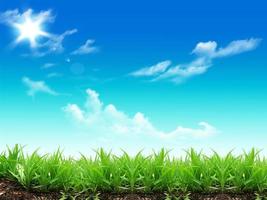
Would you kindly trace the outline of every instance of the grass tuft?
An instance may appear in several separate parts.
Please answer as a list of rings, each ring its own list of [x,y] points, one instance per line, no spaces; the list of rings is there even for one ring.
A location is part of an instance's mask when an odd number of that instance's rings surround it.
[[[267,159],[259,157],[259,151],[253,149],[240,155],[234,156],[231,151],[225,156],[221,156],[215,152],[209,157],[200,152],[197,152],[193,149],[188,150],[184,158],[175,158],[169,156],[169,152],[163,149],[148,156],[144,156],[141,151],[133,157],[125,152],[120,156],[113,155],[111,152],[107,152],[102,149],[97,150],[95,157],[87,157],[83,155],[78,159],[64,157],[62,152],[59,150],[52,154],[41,155],[36,151],[29,155],[23,153],[23,147],[16,145],[15,147],[0,154],[0,178],[4,178],[16,181],[26,189],[45,192],[56,191],[60,191],[63,193],[87,193],[110,192],[123,193],[128,192],[148,193],[155,192],[169,193],[210,192],[254,192],[261,194],[267,192]]]

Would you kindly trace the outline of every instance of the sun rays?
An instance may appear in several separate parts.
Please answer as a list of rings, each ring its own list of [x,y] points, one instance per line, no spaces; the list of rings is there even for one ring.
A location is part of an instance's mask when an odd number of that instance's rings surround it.
[[[47,15],[42,14],[34,16],[32,13],[32,10],[28,10],[21,16],[21,20],[18,22],[13,23],[13,25],[19,32],[19,34],[16,40],[16,43],[19,43],[25,40],[27,40],[32,48],[34,48],[38,46],[38,45],[37,41],[39,37],[48,37],[51,35],[50,34],[44,31],[42,26],[43,24],[47,19]]]

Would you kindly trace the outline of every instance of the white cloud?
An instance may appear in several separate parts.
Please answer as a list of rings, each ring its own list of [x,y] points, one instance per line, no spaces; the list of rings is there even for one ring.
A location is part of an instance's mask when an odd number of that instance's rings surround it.
[[[11,25],[15,22],[19,20],[21,18],[21,14],[19,13],[18,9],[14,9],[16,10],[8,10],[4,12],[0,13],[0,23],[4,23],[10,25]]]
[[[8,10],[4,12],[0,13],[0,23],[4,23],[11,26],[15,26],[13,25],[22,21],[21,20],[28,16],[32,16],[33,14],[33,10],[31,9],[29,9],[22,13],[20,13],[18,9],[13,9],[15,10]],[[48,11],[41,11],[38,13],[34,15],[34,19],[39,20],[43,22],[53,22],[55,18],[52,14],[52,11],[50,10],[46,10]]]
[[[167,60],[165,61],[160,62],[155,65],[149,67],[143,68],[134,72],[133,71],[130,75],[135,77],[148,76],[154,76],[159,74],[163,72],[171,65],[171,61]]]
[[[157,65],[147,68],[143,68],[131,73],[132,76],[139,77],[144,76],[151,77],[151,81],[156,81],[165,80],[177,83],[183,82],[190,77],[198,75],[203,74],[212,66],[214,59],[219,58],[240,54],[249,51],[251,51],[258,47],[262,39],[253,38],[249,39],[243,40],[238,40],[230,42],[226,47],[221,48],[217,48],[218,44],[214,41],[203,42],[199,42],[193,50],[192,53],[198,57],[189,63],[181,64],[174,66],[170,66],[171,60],[166,63],[166,61],[158,63]]]
[[[75,104],[70,104],[64,109],[65,111],[66,112],[67,112],[71,114],[74,119],[81,123],[84,123],[86,121],[82,110]]]
[[[253,50],[260,44],[261,40],[262,39],[258,39],[252,38],[250,39],[233,41],[230,43],[225,47],[217,49],[217,44],[215,41],[203,42],[198,43],[193,51],[196,55],[203,56],[207,56],[214,59],[215,58],[222,57],[231,56],[245,52]]]
[[[56,95],[60,95],[58,93],[53,90],[43,81],[34,81],[27,77],[23,77],[22,80],[22,81],[28,88],[27,94],[30,96],[35,96],[36,93],[45,93],[56,96]]]
[[[196,46],[194,50],[191,52],[201,56],[207,56],[205,55],[209,56],[213,54],[214,54],[214,51],[215,53],[217,47],[217,43],[214,41],[210,41],[206,42],[199,42]]]
[[[98,48],[93,46],[93,45],[95,42],[94,40],[88,39],[85,44],[80,47],[76,50],[71,53],[73,55],[81,55],[93,53],[99,50],[98,49]]]
[[[179,126],[174,130],[169,132],[165,132],[157,129],[151,122],[142,112],[138,112],[132,117],[128,116],[125,112],[119,110],[112,104],[105,106],[99,98],[99,94],[95,91],[90,89],[85,90],[87,94],[87,98],[84,109],[82,109],[76,104],[69,104],[65,107],[63,109],[77,124],[86,128],[90,134],[97,134],[106,133],[118,135],[123,135],[132,136],[136,135],[147,136],[154,138],[165,139],[175,139],[187,137],[199,138],[212,136],[218,132],[217,129],[205,122],[200,122],[199,125],[200,127],[195,129],[191,128],[187,128]]]

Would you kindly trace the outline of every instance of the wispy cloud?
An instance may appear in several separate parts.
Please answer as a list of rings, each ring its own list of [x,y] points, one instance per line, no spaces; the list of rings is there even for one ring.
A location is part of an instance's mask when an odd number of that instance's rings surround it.
[[[201,57],[199,58],[194,60],[190,63],[186,64],[183,64],[171,67],[163,73],[152,79],[152,81],[167,80],[177,83],[181,83],[186,79],[190,77],[202,74],[206,72],[211,65],[211,61],[210,60],[206,58]]]
[[[65,33],[59,35],[53,34],[51,36],[47,41],[41,44],[39,44],[38,48],[39,49],[34,52],[35,57],[36,56],[40,56],[40,57],[44,56],[48,54],[55,53],[62,53],[64,50],[63,42],[67,36],[74,35],[72,34],[77,33],[78,30],[76,29],[71,29],[73,30],[68,30],[64,32]]]
[[[59,73],[54,72],[52,73],[47,74],[47,76],[45,77],[50,78],[62,77],[63,75]]]
[[[21,12],[17,9],[13,9],[15,10],[8,10],[4,12],[0,13],[0,23],[4,23],[10,26],[14,26],[14,24],[21,22],[21,20],[28,16],[34,15],[33,14],[33,10],[31,9],[26,10],[25,12]],[[40,11],[40,12],[35,14],[34,17],[36,20],[40,20],[44,22],[54,22],[55,17],[52,15],[52,11],[51,10],[47,10],[45,11]]]
[[[54,67],[56,64],[54,63],[45,63],[42,67],[41,65],[41,69],[46,69]]]
[[[154,76],[159,74],[165,71],[166,71],[167,68],[171,65],[171,61],[169,60],[168,60],[158,63],[155,65],[148,67],[143,68],[139,70],[135,71],[131,73],[130,72],[130,76],[138,77],[143,76]]]
[[[59,94],[52,89],[43,81],[34,81],[27,77],[23,77],[22,80],[22,81],[28,88],[27,94],[30,96],[35,96],[37,92],[38,93],[44,93],[56,96],[59,95]]]
[[[85,44],[81,46],[70,54],[75,55],[81,55],[93,53],[98,51],[98,47],[93,46],[93,45],[95,42],[94,40],[88,39],[85,43]]]
[[[262,39],[258,39],[252,38],[250,39],[233,41],[223,48],[217,48],[218,45],[217,44],[215,41],[203,42],[198,43],[195,48],[192,52],[193,53],[197,55],[212,58],[224,57],[231,56],[253,50],[260,44],[261,40]]]
[[[156,81],[165,80],[170,81],[176,83],[180,83],[186,80],[187,78],[205,73],[213,64],[214,59],[226,57],[235,55],[250,51],[251,51],[257,48],[262,39],[252,38],[250,39],[242,40],[238,40],[230,42],[226,47],[218,48],[217,42],[213,41],[203,42],[199,42],[193,50],[192,53],[197,57],[189,63],[181,64],[174,66],[170,66],[171,61],[167,61],[161,62],[151,67],[143,68],[129,74],[135,77],[149,77],[151,81]]]
[[[78,124],[87,128],[89,133],[94,134],[107,133],[120,135],[121,134],[130,136],[133,135],[144,135],[154,137],[161,139],[172,139],[188,137],[199,138],[212,136],[218,132],[217,129],[206,122],[200,122],[199,125],[200,127],[195,129],[179,126],[174,130],[169,132],[165,132],[157,129],[151,122],[142,112],[138,112],[132,117],[128,116],[125,112],[119,110],[112,104],[105,106],[99,98],[99,94],[95,91],[91,89],[86,89],[87,97],[84,110],[82,109],[76,104],[68,104],[63,110]]]

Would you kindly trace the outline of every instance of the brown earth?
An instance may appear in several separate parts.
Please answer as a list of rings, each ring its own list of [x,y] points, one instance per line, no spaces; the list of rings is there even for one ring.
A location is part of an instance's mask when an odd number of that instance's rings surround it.
[[[255,195],[251,193],[243,194],[208,194],[194,193],[190,195],[189,196],[190,200],[255,200],[256,198],[256,196]],[[166,195],[158,193],[154,194],[156,193],[150,195],[146,194],[131,194],[119,195],[113,194],[115,195],[109,194],[104,194],[100,195],[100,199],[103,200],[164,200],[166,199]],[[177,197],[180,197],[176,195],[171,197],[172,200],[185,199],[181,197],[183,196],[181,195],[180,194],[181,199],[177,198]]]
[[[255,194],[251,193],[235,194],[202,194],[194,193],[190,195],[190,199],[193,200],[255,200],[256,198]]]
[[[44,193],[28,191],[24,189],[19,185],[13,181],[5,180],[0,180],[0,200],[57,200],[61,198],[61,194],[56,192],[52,193]],[[165,195],[160,193],[146,194],[122,194],[118,195],[118,194],[103,193],[98,197],[102,200],[165,200]],[[190,200],[255,200],[255,195],[251,193],[243,194],[210,194],[192,193],[190,196]],[[93,197],[84,196],[80,196],[78,199],[82,200],[86,199],[93,200]],[[175,199],[174,197],[171,199]],[[72,198],[67,198],[70,199]]]
[[[56,200],[60,199],[60,194],[54,193],[37,193],[29,191],[27,191],[21,187],[21,186],[16,183],[12,181],[6,180],[0,180],[0,200]]]

